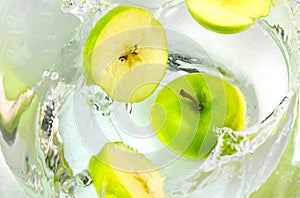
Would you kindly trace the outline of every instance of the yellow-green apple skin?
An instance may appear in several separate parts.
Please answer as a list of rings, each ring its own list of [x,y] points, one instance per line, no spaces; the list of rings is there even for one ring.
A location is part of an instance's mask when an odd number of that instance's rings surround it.
[[[0,68],[0,75],[3,75],[3,84],[5,95],[8,100],[17,100],[19,96],[27,91],[30,87],[24,83],[9,69],[4,69]]]
[[[215,32],[226,34],[229,34],[241,32],[247,29],[255,23],[255,19],[267,16],[270,12],[271,0],[186,0],[187,8],[188,6],[189,11],[195,20],[204,27]]]
[[[101,197],[128,198],[164,198],[165,196],[163,189],[164,187],[164,179],[161,174],[150,160],[146,158],[143,154],[139,153],[121,142],[114,142],[112,143],[107,143],[97,155],[93,156],[90,160],[88,169],[89,173],[93,180],[93,184],[100,198]]]
[[[133,103],[142,101],[152,94],[158,86],[165,74],[168,60],[167,40],[164,28],[158,20],[147,10],[143,8],[131,6],[122,5],[112,9],[104,16],[100,19],[90,33],[86,41],[82,57],[84,74],[87,80],[87,84],[96,84],[102,88],[112,99],[121,102]]]
[[[229,82],[219,77],[210,74],[200,73],[195,73],[182,76],[172,81],[159,91],[151,107],[150,116],[152,127],[161,141],[171,150],[180,155],[193,158],[206,158],[211,152],[215,146],[217,141],[217,134],[215,131],[216,127],[227,127],[237,131],[243,129],[245,124],[245,119],[246,105],[244,97],[241,91],[235,86]],[[196,100],[198,104],[194,101],[192,99]]]
[[[0,102],[1,100],[0,109],[0,124],[8,133],[12,133],[16,130],[18,123],[22,114],[30,104],[33,96],[33,92],[29,90],[29,86],[27,85],[18,78],[15,73],[12,72],[9,67],[6,67],[0,63]]]

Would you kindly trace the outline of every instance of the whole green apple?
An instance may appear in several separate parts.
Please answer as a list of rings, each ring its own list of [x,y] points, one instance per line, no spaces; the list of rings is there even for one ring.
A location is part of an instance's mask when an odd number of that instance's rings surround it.
[[[150,114],[151,124],[159,139],[173,151],[183,156],[195,158],[206,158],[211,152],[215,146],[218,138],[214,129],[218,127],[227,127],[236,130],[240,130],[244,129],[246,105],[244,97],[240,90],[229,82],[219,77],[213,75],[201,73],[195,73],[182,76],[172,81],[161,90],[157,95],[151,109]]]

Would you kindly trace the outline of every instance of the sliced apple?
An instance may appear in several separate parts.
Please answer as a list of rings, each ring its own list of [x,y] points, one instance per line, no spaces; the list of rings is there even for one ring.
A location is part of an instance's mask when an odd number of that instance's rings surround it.
[[[254,19],[266,16],[269,14],[271,4],[271,0],[187,0],[186,3],[191,14],[197,22],[206,28],[216,32],[223,33],[235,33],[240,32],[246,29],[255,23]]]
[[[10,75],[2,76],[0,76],[0,124],[6,132],[11,133],[15,130],[19,121],[21,115],[31,102],[33,94],[31,90],[27,90],[27,87],[19,82],[17,80],[11,72]]]
[[[97,84],[114,100],[131,103],[140,102],[152,94],[165,74],[168,59],[167,42],[165,31],[163,27],[157,19],[148,11],[142,8],[129,6],[118,6],[110,11],[103,17],[99,20],[91,32],[86,42],[83,53],[83,70],[88,84]]]
[[[112,197],[135,198],[164,198],[164,193],[163,189],[164,185],[164,179],[153,163],[142,154],[134,150],[120,142],[110,143],[105,145],[99,153],[91,158],[88,169],[99,197]]]

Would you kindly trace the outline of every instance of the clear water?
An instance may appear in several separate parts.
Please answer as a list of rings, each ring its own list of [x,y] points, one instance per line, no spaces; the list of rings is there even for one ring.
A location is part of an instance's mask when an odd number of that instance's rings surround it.
[[[81,50],[89,31],[98,19],[110,8],[122,1],[114,1],[115,4],[108,1],[65,1],[61,5],[44,1],[34,7],[40,14],[32,24],[42,24],[43,16],[47,16],[54,21],[63,18],[71,22],[50,37],[48,30],[54,28],[44,27],[39,38],[43,38],[43,32],[54,43],[42,51],[43,45],[38,40],[32,44],[24,44],[24,47],[36,49],[32,55],[13,49],[14,43],[17,47],[17,41],[12,44],[12,48],[6,47],[16,54],[24,56],[17,58],[17,66],[13,68],[14,72],[21,76],[24,81],[31,83],[38,97],[24,113],[28,119],[21,120],[15,135],[11,136],[2,131],[1,147],[7,162],[22,187],[29,197],[68,197],[74,195],[78,197],[97,197],[96,193],[86,170],[91,156],[99,151],[106,142],[123,141],[143,153],[152,160],[167,178],[165,190],[168,197],[197,197],[201,196],[224,197],[259,197],[268,193],[274,181],[282,180],[281,186],[288,186],[289,190],[282,188],[277,191],[288,197],[298,195],[300,177],[299,137],[296,123],[298,118],[298,86],[296,82],[298,58],[293,50],[298,48],[294,43],[297,39],[293,28],[273,15],[239,35],[219,35],[201,28],[189,16],[181,1],[170,1],[160,7],[160,1],[139,4],[150,9],[166,28],[169,46],[169,66],[166,75],[157,91],[145,101],[135,104],[126,104],[113,101],[97,86],[86,86],[81,70]],[[243,91],[247,104],[246,130],[237,132],[225,128],[216,130],[219,134],[218,145],[207,160],[194,160],[177,156],[164,147],[156,137],[151,128],[148,115],[151,103],[162,86],[179,76],[190,72],[206,72],[222,76],[236,85]],[[32,64],[38,75],[31,77],[32,69],[21,75],[17,69],[22,68],[34,55],[38,56]],[[235,154],[228,156],[222,155],[222,145],[229,142]],[[274,9],[290,18],[290,12],[282,3]],[[20,32],[19,42],[33,40],[33,35]],[[10,27],[13,34],[21,17],[12,15],[11,19],[15,21],[16,27]],[[15,10],[24,4],[16,1]],[[4,54],[3,56],[9,60],[14,58]],[[0,20],[5,26],[11,23]],[[126,3],[137,4],[134,0]],[[273,197],[282,195],[275,192]],[[290,167],[290,171],[281,167]]]

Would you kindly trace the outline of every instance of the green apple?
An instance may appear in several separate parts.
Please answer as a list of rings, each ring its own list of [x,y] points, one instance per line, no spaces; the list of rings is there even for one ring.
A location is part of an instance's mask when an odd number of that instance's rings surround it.
[[[85,44],[82,58],[83,64],[83,71],[87,80],[87,84],[96,84],[102,88],[113,100],[132,103],[142,101],[153,93],[164,76],[166,71],[168,56],[166,35],[163,27],[157,19],[148,11],[142,8],[122,5],[111,10],[104,16],[100,19],[90,33]]]
[[[240,90],[229,82],[219,77],[213,75],[201,73],[193,73],[178,78],[172,81],[159,91],[152,105],[150,113],[151,124],[159,139],[173,151],[181,155],[194,158],[206,158],[215,146],[217,141],[217,135],[214,129],[217,127],[227,127],[236,130],[240,130],[244,129],[246,105],[244,97]]]
[[[229,34],[230,33],[235,33],[243,31],[255,23],[254,19],[262,17],[267,16],[269,13],[272,0],[186,0],[186,3],[191,14],[197,22],[206,28],[216,32]]]
[[[31,87],[26,84],[18,77],[8,68],[0,67],[0,75],[2,75],[3,81],[4,92],[7,99],[8,100],[16,100],[19,96],[27,91],[27,90]]]
[[[93,180],[93,183],[100,198],[101,197],[111,197],[134,198],[164,198],[164,193],[163,189],[164,185],[164,179],[153,163],[142,154],[136,151],[120,142],[113,143],[107,143],[97,155],[93,156],[90,160],[88,169],[89,173]]]
[[[19,121],[21,115],[31,102],[33,94],[28,88],[28,86],[18,79],[14,73],[8,68],[1,67],[0,70],[0,124],[8,133],[12,133],[16,128]]]

